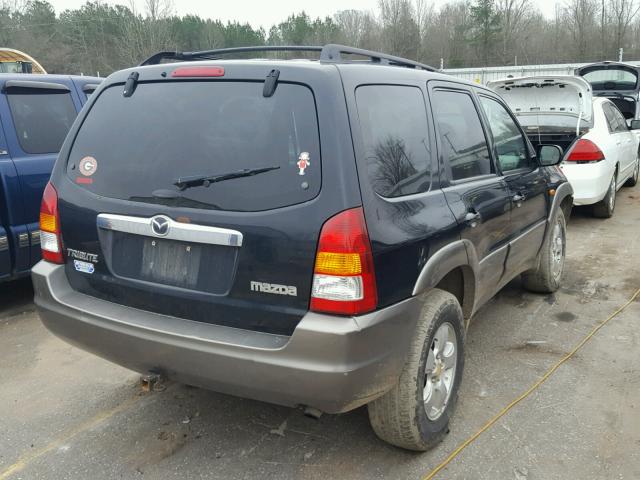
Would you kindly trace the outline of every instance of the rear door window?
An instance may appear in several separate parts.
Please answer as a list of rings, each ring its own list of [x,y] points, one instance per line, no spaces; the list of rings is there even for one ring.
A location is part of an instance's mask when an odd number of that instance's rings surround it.
[[[433,96],[433,105],[435,121],[438,127],[441,153],[446,164],[450,168],[452,181],[463,180],[493,173],[493,169],[488,146],[480,118],[470,94],[464,92],[443,90],[435,90]]]
[[[603,111],[605,115],[608,125],[610,133],[616,133],[629,131],[628,130],[625,119],[624,118],[615,106],[611,103],[603,103]]]
[[[22,89],[12,88],[7,95],[13,121],[20,146],[25,153],[34,154],[57,153],[60,149],[63,142],[77,114],[70,93],[58,93],[54,91],[26,88]]]
[[[300,203],[314,198],[320,192],[321,180],[319,135],[314,96],[308,87],[296,84],[280,83],[272,97],[263,97],[263,82],[180,82],[140,83],[131,97],[123,97],[123,85],[112,86],[101,93],[79,131],[68,160],[67,171],[72,180],[99,195],[126,200],[197,208],[242,211],[261,211]],[[262,168],[271,168],[266,172],[188,188],[180,191],[175,184],[179,178],[221,175]]]
[[[610,106],[608,103],[604,103],[603,106],[603,113],[604,113],[608,128],[610,133],[614,133],[616,129],[616,122],[611,110]]]
[[[626,121],[624,117],[616,105],[611,104],[610,109],[614,118],[616,123],[616,127],[615,132],[628,132],[628,127]]]
[[[360,86],[356,91],[356,100],[369,178],[376,192],[384,197],[395,197],[429,191],[434,173],[433,155],[430,149],[429,129],[423,93],[419,88],[408,86],[378,85]]]

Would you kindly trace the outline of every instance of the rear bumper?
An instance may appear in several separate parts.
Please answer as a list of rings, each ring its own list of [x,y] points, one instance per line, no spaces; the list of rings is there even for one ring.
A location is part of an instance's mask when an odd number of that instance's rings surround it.
[[[191,321],[152,313],[108,302],[76,292],[69,285],[63,267],[41,261],[32,270],[36,304],[43,323],[52,333],[77,346],[113,362],[142,373],[153,371],[162,373],[171,379],[221,392],[288,406],[307,405],[328,413],[346,412],[369,402],[389,390],[398,379],[421,307],[420,299],[416,297],[364,316],[349,318],[309,313],[303,317],[291,337],[268,334]]]
[[[605,196],[609,187],[615,168],[604,161],[591,164],[571,164],[566,162],[561,165],[561,169],[574,189],[574,205],[589,205],[597,203],[602,200]]]

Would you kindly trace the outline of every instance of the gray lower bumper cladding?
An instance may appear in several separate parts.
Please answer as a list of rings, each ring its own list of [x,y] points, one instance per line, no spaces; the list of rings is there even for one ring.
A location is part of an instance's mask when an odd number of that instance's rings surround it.
[[[398,379],[421,306],[420,299],[415,297],[361,317],[343,317],[306,313],[291,337],[268,334],[191,321],[144,311],[94,298],[74,291],[69,285],[63,266],[40,261],[32,270],[36,304],[43,323],[51,332],[72,344],[113,362],[141,373],[159,372],[171,379],[220,392],[288,406],[306,405],[330,413],[346,412],[367,403],[389,390]]]

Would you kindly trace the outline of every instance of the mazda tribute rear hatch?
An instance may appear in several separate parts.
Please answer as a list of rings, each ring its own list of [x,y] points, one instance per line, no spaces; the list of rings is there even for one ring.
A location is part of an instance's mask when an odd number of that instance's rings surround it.
[[[66,176],[71,185],[60,198],[62,234],[67,260],[66,273],[74,289],[110,301],[186,319],[289,335],[308,307],[318,233],[327,217],[348,205],[339,195],[321,195],[322,169],[318,115],[313,88],[299,82],[280,81],[272,95],[264,95],[264,82],[226,78],[139,82],[131,96],[124,95],[122,82],[103,88],[77,133],[66,162]]]

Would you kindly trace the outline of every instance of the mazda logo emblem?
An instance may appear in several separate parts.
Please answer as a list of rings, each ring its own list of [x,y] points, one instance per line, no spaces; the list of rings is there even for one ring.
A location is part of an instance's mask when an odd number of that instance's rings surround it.
[[[170,219],[164,216],[156,216],[151,219],[151,228],[153,233],[158,236],[165,236],[169,233],[169,229]]]

